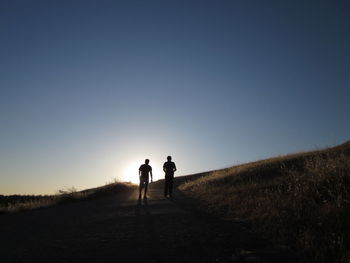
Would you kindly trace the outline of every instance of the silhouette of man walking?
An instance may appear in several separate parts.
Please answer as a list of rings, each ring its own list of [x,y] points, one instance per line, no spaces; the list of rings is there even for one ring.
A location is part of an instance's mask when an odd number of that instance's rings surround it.
[[[139,199],[141,199],[142,194],[142,190],[144,187],[144,199],[147,199],[147,192],[149,181],[149,174],[151,177],[151,182],[153,182],[152,168],[149,164],[149,159],[145,159],[145,164],[142,164],[139,169],[139,176],[140,180],[139,191]]]
[[[165,162],[163,166],[163,170],[165,173],[165,182],[164,197],[167,197],[169,192],[169,197],[172,197],[173,186],[174,172],[177,170],[176,167],[175,163],[171,161],[172,157],[170,156],[167,157],[167,162]]]

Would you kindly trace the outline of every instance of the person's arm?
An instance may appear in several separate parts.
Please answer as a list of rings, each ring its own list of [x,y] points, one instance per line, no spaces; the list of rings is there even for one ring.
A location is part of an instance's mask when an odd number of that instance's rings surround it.
[[[163,171],[166,172],[165,165],[166,167],[166,163],[164,163],[163,166]]]
[[[173,171],[175,172],[177,169],[175,164],[174,162],[174,167]]]
[[[153,177],[152,170],[150,170],[151,182],[153,182]]]

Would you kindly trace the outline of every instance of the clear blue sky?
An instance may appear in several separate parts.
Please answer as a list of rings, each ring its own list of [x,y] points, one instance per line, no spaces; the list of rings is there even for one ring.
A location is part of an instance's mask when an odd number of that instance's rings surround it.
[[[350,1],[215,1],[142,1],[60,1],[31,1],[1,0],[0,7],[0,194],[28,193],[54,193],[59,189],[72,186],[81,189],[102,185],[114,178],[137,178],[137,167],[148,157],[155,170],[155,179],[163,177],[159,170],[168,155],[172,155],[178,167],[177,176],[220,168],[277,155],[332,146],[350,139],[349,105],[350,91]]]

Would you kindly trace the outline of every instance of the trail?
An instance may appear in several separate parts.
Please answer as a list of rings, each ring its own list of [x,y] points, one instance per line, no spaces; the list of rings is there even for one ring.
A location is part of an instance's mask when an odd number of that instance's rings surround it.
[[[162,182],[150,184],[148,200],[139,200],[137,191],[127,194],[112,196],[96,200],[73,203],[50,208],[4,215],[0,216],[0,262],[4,263],[11,262],[29,263],[46,262],[54,263],[59,262],[210,262],[301,262],[298,258],[287,250],[273,245],[251,232],[244,222],[226,221],[218,219],[198,211],[194,202],[183,195],[180,191],[176,190],[173,199],[165,199],[162,195]]]

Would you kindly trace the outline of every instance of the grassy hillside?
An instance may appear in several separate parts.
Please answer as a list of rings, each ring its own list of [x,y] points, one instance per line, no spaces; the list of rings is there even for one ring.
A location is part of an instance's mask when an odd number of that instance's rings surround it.
[[[204,208],[211,212],[226,218],[239,218],[248,220],[257,226],[257,230],[269,237],[297,248],[302,249],[311,255],[315,262],[345,262],[349,260],[350,230],[350,142],[336,147],[318,151],[289,155],[236,166],[221,170],[206,173],[198,179],[186,182],[181,185],[180,189],[191,196],[201,200]]]
[[[101,187],[94,188],[81,191],[77,191],[73,188],[64,190],[59,190],[57,195],[14,195],[6,196],[0,195],[0,213],[14,212],[33,209],[46,207],[64,203],[72,202],[80,200],[94,199],[99,197],[111,195],[119,193],[124,193],[128,191],[134,190],[137,186],[129,183],[113,182]]]

